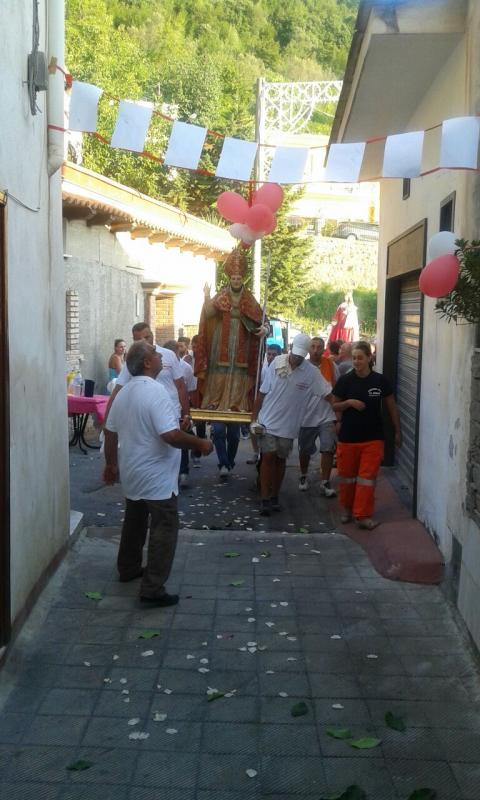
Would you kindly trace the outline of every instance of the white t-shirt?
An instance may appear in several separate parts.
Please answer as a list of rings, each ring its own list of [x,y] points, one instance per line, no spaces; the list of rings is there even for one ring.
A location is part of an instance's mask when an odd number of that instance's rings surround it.
[[[155,350],[162,354],[162,368],[156,379],[164,387],[173,403],[179,419],[181,415],[181,406],[176,385],[174,381],[184,376],[178,359],[174,352],[166,348],[155,345]],[[116,386],[124,387],[132,377],[125,363],[119,376],[118,375]]]
[[[326,423],[336,421],[336,415],[329,401],[325,400],[324,397],[320,397],[312,395],[309,400],[305,411],[305,415],[301,425],[303,427],[317,427]],[[325,385],[329,387],[329,393],[331,393],[332,388],[329,382],[325,381]],[[312,364],[313,367],[319,369],[315,364]]]
[[[279,365],[287,363],[288,357],[282,356],[276,357],[268,369],[265,379],[260,388],[260,392],[266,395],[257,420],[266,427],[266,433],[282,437],[293,439],[297,437],[304,418],[309,399],[314,396],[322,398],[331,393],[330,384],[326,382],[318,369],[305,360],[294,370],[289,369],[278,371]]]
[[[116,395],[110,410],[106,427],[110,431],[118,434],[119,444],[119,461],[120,479],[125,496],[132,500],[162,500],[178,494],[178,476],[182,451],[169,445],[160,438],[161,434],[178,428],[178,414],[165,390],[158,381],[146,376],[130,377],[126,386]]]
[[[196,390],[197,386],[197,380],[194,375],[192,366],[187,362],[185,360],[181,359],[179,363],[182,373],[183,378],[186,386],[187,392],[191,392]]]

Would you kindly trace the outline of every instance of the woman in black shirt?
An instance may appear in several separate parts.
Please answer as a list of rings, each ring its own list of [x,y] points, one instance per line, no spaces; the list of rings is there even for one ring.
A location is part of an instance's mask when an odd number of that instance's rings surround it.
[[[359,527],[372,531],[379,523],[372,517],[374,509],[374,492],[376,479],[384,454],[384,437],[381,412],[383,400],[390,416],[395,430],[395,445],[401,447],[401,435],[399,414],[390,384],[384,376],[372,370],[372,355],[370,345],[362,340],[354,345],[352,353],[353,370],[339,378],[333,390],[333,410],[342,413],[337,448],[337,468],[340,481],[340,502],[342,506],[342,522],[348,522],[354,517]]]

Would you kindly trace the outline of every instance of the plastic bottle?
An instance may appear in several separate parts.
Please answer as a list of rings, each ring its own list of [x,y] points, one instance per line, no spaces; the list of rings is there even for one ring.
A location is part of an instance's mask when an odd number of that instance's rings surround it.
[[[81,396],[83,392],[83,379],[80,371],[77,371],[75,376],[72,381],[72,385],[73,395],[77,396]]]

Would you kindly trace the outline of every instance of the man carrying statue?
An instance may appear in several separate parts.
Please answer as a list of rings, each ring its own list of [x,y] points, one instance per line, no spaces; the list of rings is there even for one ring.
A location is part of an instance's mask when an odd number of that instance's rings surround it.
[[[262,325],[262,309],[251,292],[242,285],[247,267],[245,255],[237,248],[227,258],[224,265],[225,272],[229,277],[230,283],[211,298],[209,284],[204,286],[205,299],[201,314],[195,360],[195,374],[201,399],[201,408],[219,411],[250,412],[253,407],[260,341],[268,332],[268,325]]]

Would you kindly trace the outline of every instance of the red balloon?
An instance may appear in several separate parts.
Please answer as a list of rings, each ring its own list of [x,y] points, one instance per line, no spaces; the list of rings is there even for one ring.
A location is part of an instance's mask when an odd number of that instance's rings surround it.
[[[284,193],[282,188],[279,184],[273,183],[265,183],[253,194],[253,203],[267,205],[274,213],[280,207],[283,201]]]
[[[271,226],[274,219],[273,212],[267,205],[261,204],[255,204],[248,209],[245,221],[250,229],[255,232],[262,232]]]
[[[249,207],[247,202],[239,193],[227,191],[222,193],[217,200],[217,208],[220,214],[228,221],[235,222],[244,223]]]
[[[272,224],[264,231],[264,235],[268,235],[272,233],[273,233],[277,226],[277,221],[274,215],[273,217]]]
[[[460,266],[458,258],[450,253],[436,258],[427,264],[423,269],[420,275],[419,282],[419,289],[426,295],[430,297],[437,298],[442,297],[450,293],[457,283]]]

